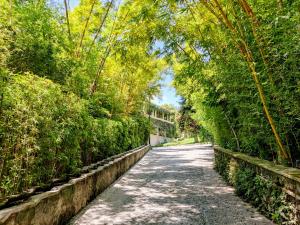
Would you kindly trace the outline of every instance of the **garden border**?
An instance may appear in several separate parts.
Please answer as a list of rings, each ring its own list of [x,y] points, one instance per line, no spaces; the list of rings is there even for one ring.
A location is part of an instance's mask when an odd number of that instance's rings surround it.
[[[281,189],[287,196],[288,201],[294,205],[296,210],[296,216],[297,224],[300,224],[300,169],[279,165],[269,161],[250,156],[240,152],[234,152],[230,150],[214,145],[215,164],[215,168],[230,184],[234,186],[235,173],[238,169],[240,165],[246,165],[246,167],[251,168],[255,170],[256,174],[262,177],[267,181],[271,182],[275,186]],[[222,162],[227,161],[227,164],[226,168],[223,168]],[[217,167],[222,167],[225,171],[218,171]]]
[[[67,183],[53,188],[49,191],[31,197],[26,201],[18,205],[7,208],[0,211],[0,224],[7,225],[57,225],[66,223],[92,200],[109,186],[127,171],[147,153],[152,147],[148,145],[140,148],[132,150],[116,157],[109,158],[105,165],[98,165],[98,167],[90,171],[86,167],[85,169],[86,173],[82,174],[80,177],[72,179]]]

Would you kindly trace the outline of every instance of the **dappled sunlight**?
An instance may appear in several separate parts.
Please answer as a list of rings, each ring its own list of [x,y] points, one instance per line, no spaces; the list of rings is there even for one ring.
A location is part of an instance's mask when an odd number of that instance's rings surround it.
[[[111,187],[105,191],[76,217],[72,220],[71,224],[75,225],[92,224],[178,224],[203,224],[216,225],[223,224],[230,225],[243,224],[247,225],[256,224],[272,224],[248,205],[234,195],[234,189],[228,186],[221,180],[219,176],[213,169],[213,149],[208,145],[198,145],[193,145],[159,148],[155,148],[151,151],[135,166],[124,176]]]
[[[70,224],[198,224],[250,225],[271,223],[238,197],[235,192],[255,206],[265,215],[277,223],[300,224],[300,118],[300,23],[300,0],[234,0],[114,0],[0,0],[0,223],[19,224],[62,224],[89,203]],[[228,186],[221,177],[233,184],[234,188]],[[151,146],[156,146],[141,160]]]

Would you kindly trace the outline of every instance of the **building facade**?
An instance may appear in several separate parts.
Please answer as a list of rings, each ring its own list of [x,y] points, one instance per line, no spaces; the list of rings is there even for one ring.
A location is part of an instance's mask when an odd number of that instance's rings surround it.
[[[145,116],[148,116],[151,122],[150,143],[153,146],[167,142],[171,141],[175,138],[176,134],[175,117],[175,113],[173,113],[156,105],[152,104],[148,105],[150,106],[145,107]]]

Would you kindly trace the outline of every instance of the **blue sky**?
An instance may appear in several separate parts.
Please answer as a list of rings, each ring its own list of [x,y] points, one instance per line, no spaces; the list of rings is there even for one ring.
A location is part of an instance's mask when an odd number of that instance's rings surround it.
[[[167,70],[166,72],[162,74],[162,79],[161,83],[162,87],[161,92],[161,97],[156,97],[151,101],[154,103],[158,105],[167,104],[171,104],[175,106],[175,107],[179,107],[180,96],[176,95],[176,91],[174,87],[171,86],[173,79],[173,74],[172,70]]]
[[[71,9],[73,9],[78,5],[79,1],[80,0],[70,0],[69,3]]]
[[[161,95],[160,97],[156,97],[151,101],[154,103],[158,105],[167,104],[171,104],[178,108],[179,108],[179,104],[180,98],[181,97],[176,94],[176,89],[172,86],[172,82],[174,77],[173,70],[170,68],[166,70],[160,75],[162,76],[161,85]],[[164,42],[157,39],[154,45],[154,50],[158,50],[162,52],[164,51]]]

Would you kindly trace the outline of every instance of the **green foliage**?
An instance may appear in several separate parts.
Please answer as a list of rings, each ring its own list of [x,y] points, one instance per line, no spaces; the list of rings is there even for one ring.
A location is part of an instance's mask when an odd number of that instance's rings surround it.
[[[186,99],[186,103],[192,107],[192,117],[213,136],[216,143],[222,146],[273,161],[280,161],[284,158],[291,164],[295,165],[300,156],[299,147],[299,99],[299,51],[300,47],[299,16],[299,1],[261,1],[247,0],[243,1],[229,0],[217,0],[215,1],[163,1],[164,9],[163,20],[168,27],[166,33],[157,34],[166,42],[166,50],[175,72],[175,80],[174,84],[180,94]]]
[[[287,199],[287,197],[280,187],[276,186],[275,184],[261,176],[256,174],[254,170],[244,167],[237,171],[235,188],[238,194],[243,197],[250,202],[268,217],[278,224],[296,224],[295,221],[294,206]]]
[[[71,11],[68,7],[63,10],[57,3],[46,1],[12,1],[0,0],[1,13],[0,18],[0,198],[22,192],[33,186],[46,184],[55,178],[62,178],[78,172],[81,167],[102,159],[145,144],[149,136],[149,120],[142,115],[144,102],[158,91],[157,84],[160,70],[164,67],[164,60],[157,57],[155,52],[150,52],[152,37],[148,35],[153,27],[141,26],[138,30],[135,23],[147,23],[137,16],[140,12],[133,1],[118,6],[100,2],[83,1]]]
[[[157,128],[158,130],[158,134],[161,136],[172,138],[174,138],[176,135],[176,128],[174,124],[168,123],[155,119],[152,119],[151,117],[151,123],[153,127],[152,132],[153,133],[157,133]]]
[[[33,185],[42,184],[53,178],[76,172],[81,166],[145,143],[148,137],[149,127],[148,120],[142,117],[143,104],[157,93],[159,76],[167,61],[172,65],[175,76],[174,84],[178,91],[186,100],[189,112],[183,120],[183,128],[196,133],[200,128],[203,139],[213,136],[213,140],[219,145],[272,161],[284,160],[294,164],[300,157],[300,118],[300,100],[299,62],[300,40],[299,24],[300,18],[299,1],[235,0],[193,1],[124,1],[119,5],[114,1],[111,5],[102,1],[83,1],[71,11],[69,6],[63,9],[51,1],[12,1],[0,0],[0,151],[0,186],[2,195],[17,193]],[[238,180],[253,185],[252,174],[248,171],[243,174],[237,173]],[[221,163],[217,168],[229,180],[228,163]],[[240,182],[239,191],[248,198],[245,185]],[[265,192],[268,188],[258,180],[254,183]],[[164,42],[164,52],[157,49],[157,41]],[[174,130],[167,128],[170,135],[175,134]]]
[[[146,143],[149,133],[148,119],[139,117],[131,118],[125,118],[119,121],[108,119],[94,118],[88,113],[85,100],[80,99],[72,93],[64,93],[60,86],[49,80],[32,75],[27,74],[13,76],[4,90],[4,98],[0,120],[0,140],[1,154],[0,163],[0,188],[2,196],[18,193],[32,186],[45,184],[54,178],[61,178],[68,174],[76,173],[82,166],[142,145]]]
[[[193,144],[195,143],[195,139],[193,138],[185,138],[187,139],[179,140],[175,141],[166,143],[165,144],[157,145],[160,146],[164,147],[173,146],[180,145]]]
[[[191,118],[192,111],[192,107],[186,104],[184,100],[181,104],[181,106],[177,120],[179,127],[181,132],[184,133],[191,135],[197,135],[200,129],[199,130],[200,126],[196,123],[198,122]]]
[[[8,25],[12,31],[11,36],[12,41],[10,47],[11,54],[8,61],[8,66],[11,71],[18,73],[30,72],[37,75],[51,79],[58,82],[62,83],[69,74],[73,64],[72,59],[68,57],[70,44],[65,33],[63,28],[59,25],[60,21],[60,18],[57,12],[48,7],[44,1],[37,2],[35,1],[28,1],[26,2],[19,2],[13,5],[13,17],[12,25]]]
[[[271,177],[266,177],[258,173],[256,169],[248,163],[242,162],[238,162],[238,164],[234,164],[230,161],[230,157],[222,153],[218,153],[215,158],[215,168],[225,180],[234,186],[237,194],[247,201],[256,207],[265,215],[276,223],[279,224],[296,224],[295,205],[287,199],[288,197],[277,184],[272,181]]]
[[[229,176],[229,168],[230,158],[224,154],[215,154],[215,159],[214,168],[228,183],[230,179]]]
[[[20,76],[15,76],[12,78],[4,91],[3,112],[1,115],[1,129],[0,140],[2,152],[1,155],[1,188],[4,188],[8,183],[12,182],[14,186],[8,191],[17,192],[29,187],[33,184],[40,184],[52,178],[60,176],[63,174],[75,172],[81,164],[80,159],[80,153],[79,138],[84,127],[83,119],[81,113],[84,108],[84,104],[75,95],[69,94],[63,94],[59,86],[48,80],[39,78],[30,74]]]

